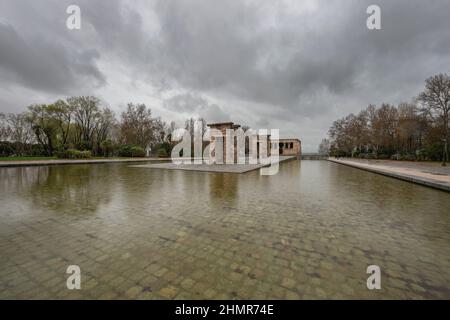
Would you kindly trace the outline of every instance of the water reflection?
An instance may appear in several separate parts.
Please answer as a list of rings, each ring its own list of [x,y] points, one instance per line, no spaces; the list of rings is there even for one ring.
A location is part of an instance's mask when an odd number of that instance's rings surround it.
[[[156,284],[138,284],[153,289],[145,294],[158,296],[160,285],[176,288],[171,290],[188,294],[187,298],[205,298],[206,289],[223,294],[221,298],[280,298],[300,296],[306,298],[379,298],[365,287],[366,269],[369,264],[379,264],[383,274],[383,298],[450,298],[450,197],[447,193],[324,161],[290,161],[280,165],[279,173],[274,176],[261,176],[257,170],[246,174],[227,174],[141,168],[124,164],[41,167],[0,169],[0,237],[5,240],[0,245],[0,269],[9,270],[17,264],[24,265],[26,284],[34,266],[46,266],[49,260],[61,258],[70,261],[80,259],[92,267],[91,272],[101,288],[110,287],[110,282],[102,282],[104,269],[123,278],[119,287],[110,289],[120,298],[126,288],[136,287],[136,280],[122,277],[127,272],[137,274],[151,263],[158,263],[157,274],[147,275],[144,279],[156,279]],[[18,297],[30,290],[12,286],[8,290],[0,292],[0,298]],[[179,286],[184,279],[194,279],[199,288],[190,290]],[[18,279],[0,278],[2,283],[14,283]],[[102,293],[94,290],[89,292],[90,297],[99,297]],[[40,274],[32,275],[34,283],[41,283]],[[50,297],[60,297],[52,291]]]
[[[89,214],[98,211],[100,206],[108,204],[111,199],[111,190],[114,186],[114,177],[117,171],[116,166],[88,165],[72,165],[61,167],[52,166],[42,167],[30,167],[12,168],[5,170],[0,170],[0,175],[2,182],[2,187],[15,193],[18,198],[16,201],[30,201],[31,208],[48,210],[58,214]]]
[[[236,203],[236,198],[239,193],[239,176],[236,174],[212,173],[214,174],[208,174],[207,176],[209,184],[209,195],[211,201],[217,201],[222,202],[227,205],[231,205]]]

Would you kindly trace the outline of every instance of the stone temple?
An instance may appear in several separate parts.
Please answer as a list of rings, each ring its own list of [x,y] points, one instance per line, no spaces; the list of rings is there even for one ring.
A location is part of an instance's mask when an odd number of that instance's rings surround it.
[[[234,153],[232,157],[227,154],[229,139],[227,139],[227,130],[239,130],[241,126],[232,122],[209,123],[207,125],[211,130],[210,157],[216,162],[221,163],[225,163],[231,159],[231,163],[236,163],[239,155],[237,153],[237,138],[233,136],[234,146],[233,150]],[[255,133],[252,137],[255,137],[256,145],[252,147],[256,148],[256,157],[260,159],[264,152],[266,157],[270,156],[272,150],[278,149],[280,156],[294,156],[299,160],[301,157],[301,142],[298,138],[280,139],[271,139],[271,135],[261,136]],[[245,156],[247,157],[253,149],[249,144],[251,143],[249,137],[246,132],[245,145]],[[217,148],[223,148],[222,152],[218,152]],[[217,143],[220,138],[221,143]]]

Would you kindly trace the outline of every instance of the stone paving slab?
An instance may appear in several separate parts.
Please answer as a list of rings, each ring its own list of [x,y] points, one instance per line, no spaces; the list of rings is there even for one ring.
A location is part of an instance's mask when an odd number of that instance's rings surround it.
[[[258,164],[206,164],[176,164],[172,162],[168,162],[164,163],[151,164],[137,165],[133,165],[133,167],[147,168],[158,169],[181,170],[194,171],[209,172],[226,173],[234,173],[239,174],[248,172],[259,169],[268,165]],[[280,156],[279,162],[294,159],[296,157],[290,156]]]
[[[0,171],[0,299],[288,299],[450,299],[450,219],[449,214],[450,200],[446,193],[373,175],[371,181],[363,181],[359,178],[369,174],[323,161],[287,161],[281,166],[278,174],[267,179],[256,174],[196,174],[188,171],[154,170],[137,170],[128,164],[123,165],[7,168]],[[367,265],[380,265],[382,276],[382,290],[367,290]],[[68,265],[78,265],[81,269],[81,290],[69,290],[66,285]]]
[[[374,160],[362,160],[336,159],[330,158],[329,161],[336,163],[345,165],[364,170],[403,180],[442,190],[450,192],[450,168],[428,165],[423,163],[401,162]]]

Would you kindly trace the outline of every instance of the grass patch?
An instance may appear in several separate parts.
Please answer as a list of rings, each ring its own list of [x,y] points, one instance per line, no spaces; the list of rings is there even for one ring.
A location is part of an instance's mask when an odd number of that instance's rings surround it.
[[[8,157],[0,157],[0,161],[25,161],[46,160],[73,160],[71,159],[59,159],[55,156],[49,157],[42,157],[22,156],[12,156]],[[134,158],[128,157],[107,157],[95,156],[87,160],[93,160],[91,159],[98,160],[111,160],[118,159],[116,160],[133,159],[137,159],[141,158],[144,159],[144,157],[132,157]],[[87,159],[80,159],[82,160],[86,160]]]
[[[39,160],[52,160],[57,158],[55,157],[41,157],[23,156],[12,156],[8,157],[0,157],[0,161],[22,161]]]

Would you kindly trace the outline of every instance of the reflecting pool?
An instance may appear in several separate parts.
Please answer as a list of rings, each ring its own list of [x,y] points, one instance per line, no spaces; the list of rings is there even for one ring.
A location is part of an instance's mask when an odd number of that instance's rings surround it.
[[[289,161],[281,164],[279,173],[274,176],[261,176],[258,171],[242,174],[231,174],[140,168],[125,164],[107,164],[9,168],[0,168],[0,298],[127,299],[334,299],[354,298],[369,299],[450,298],[450,197],[448,193],[324,161]],[[67,290],[68,265],[78,265],[81,270],[81,290]],[[368,265],[378,265],[381,270],[381,290],[367,290]]]

